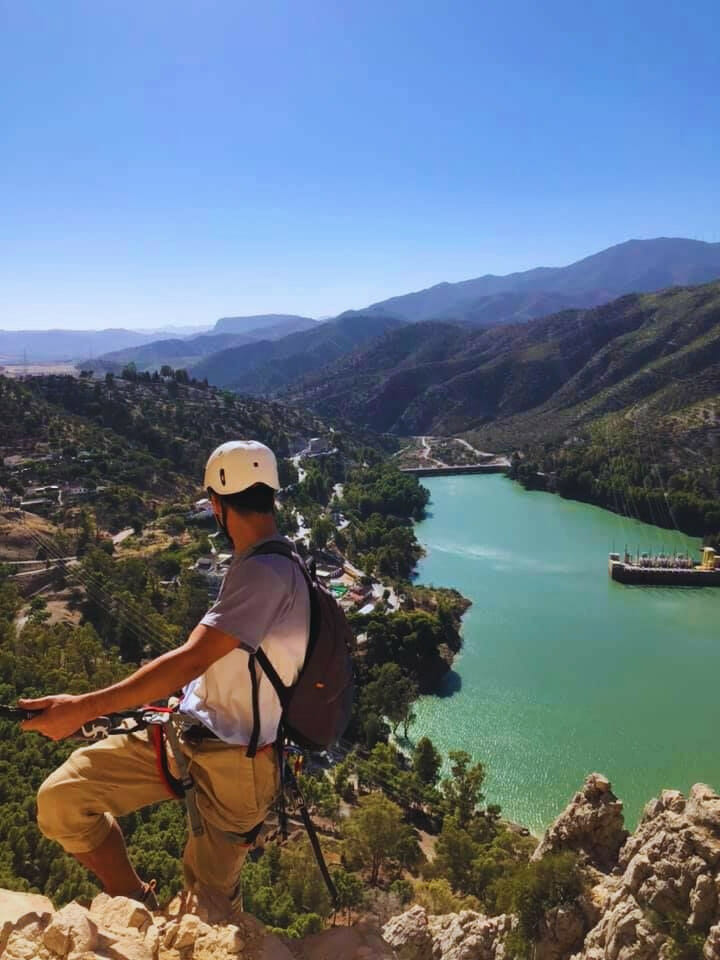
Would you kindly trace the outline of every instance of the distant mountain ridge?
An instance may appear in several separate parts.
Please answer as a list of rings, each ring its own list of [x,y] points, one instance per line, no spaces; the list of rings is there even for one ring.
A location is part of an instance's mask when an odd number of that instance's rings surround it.
[[[276,314],[264,314],[262,315],[225,317],[218,319],[213,329],[213,333],[246,333],[250,331],[257,331],[263,328],[284,325],[288,327],[287,333],[294,332],[298,329],[306,329],[319,322],[311,318],[296,315]]]
[[[562,268],[539,268],[502,277],[490,275],[454,284],[445,283],[370,306],[366,311],[347,311],[336,318],[343,333],[326,351],[325,363],[333,363],[340,355],[338,349],[343,343],[350,352],[369,340],[368,318],[384,317],[413,323],[434,320],[484,327],[527,322],[565,310],[598,306],[626,293],[653,290],[677,284],[693,284],[720,276],[720,244],[708,244],[700,241],[661,238],[654,240],[630,240]],[[220,318],[209,338],[198,340],[187,350],[174,341],[161,341],[151,347],[125,353],[124,361],[132,360],[145,369],[165,363],[191,366],[196,376],[204,376],[217,385],[253,392],[280,391],[299,378],[318,370],[322,356],[316,344],[325,338],[325,324],[295,315],[270,314],[257,316]],[[259,345],[241,356],[239,349],[250,346],[248,341],[280,340],[291,334],[296,337],[270,351]],[[353,324],[368,328],[362,336],[347,336]],[[238,337],[235,343],[215,338],[230,335]],[[229,349],[237,352],[223,358],[222,352]],[[302,361],[301,354],[306,350],[311,356]],[[104,357],[104,361],[118,362],[118,358]]]
[[[339,318],[317,325],[312,329],[298,332],[274,341],[264,340],[220,351],[192,366],[190,372],[198,379],[207,378],[211,384],[251,395],[276,392],[295,380],[321,369],[338,358],[371,341],[393,328],[404,325],[405,321],[386,316]]]
[[[570,307],[596,306],[627,293],[649,292],[677,285],[683,286],[700,284],[720,278],[720,244],[680,238],[658,238],[647,240],[630,240],[594,254],[564,267],[541,267],[504,276],[488,275],[456,283],[441,283],[427,289],[392,298],[371,305],[357,312],[364,314],[387,313],[414,322],[429,320],[453,320],[483,325],[530,319]]]
[[[278,319],[278,315],[269,315],[263,319],[278,321],[257,327],[247,327],[244,333],[228,331],[217,333],[217,326],[210,332],[186,338],[172,338],[153,341],[138,347],[111,352],[102,356],[97,365],[104,369],[117,370],[132,361],[139,370],[158,369],[165,364],[179,368],[192,366],[204,358],[227,349],[257,342],[280,339],[291,334],[319,326],[318,322],[307,318],[287,317]],[[226,318],[253,322],[262,318],[249,317],[245,318]]]
[[[27,356],[28,362],[37,362],[82,360],[108,352],[142,345],[157,339],[157,335],[120,328],[111,328],[100,330],[26,330],[10,331],[0,330],[0,360],[20,362]]]
[[[427,289],[395,297],[359,310],[346,311],[334,319],[367,323],[369,317],[382,316],[411,323],[432,320],[456,322],[482,327],[527,321],[568,309],[598,306],[626,293],[642,293],[679,285],[694,285],[720,278],[720,244],[678,238],[660,238],[648,240],[629,240],[564,267],[541,267],[504,276],[488,275],[455,283],[441,283]],[[131,361],[145,369],[163,365],[189,365],[229,347],[234,349],[252,341],[276,340],[305,330],[312,334],[323,322],[291,313],[220,317],[211,330],[190,336],[177,335],[161,337],[142,331],[120,330],[88,331],[0,331],[0,358],[21,360],[25,351],[29,360],[85,360],[97,356],[110,367]],[[133,354],[134,348],[153,347]],[[105,356],[127,350],[122,356]],[[310,351],[314,342],[312,335],[308,342]],[[236,337],[232,341],[212,337]],[[180,344],[191,343],[186,351]],[[301,349],[296,341],[290,348]]]

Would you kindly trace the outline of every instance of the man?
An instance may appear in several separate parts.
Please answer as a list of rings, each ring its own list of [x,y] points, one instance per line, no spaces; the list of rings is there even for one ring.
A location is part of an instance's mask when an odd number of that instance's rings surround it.
[[[248,848],[246,834],[263,821],[277,793],[279,776],[275,745],[281,707],[271,683],[257,667],[260,728],[256,756],[246,756],[253,730],[252,687],[248,653],[262,647],[286,686],[295,682],[304,661],[309,636],[310,606],[308,587],[297,564],[286,557],[272,554],[249,557],[254,547],[268,540],[280,539],[274,516],[274,492],[279,489],[277,463],[271,450],[258,442],[234,441],[218,446],[207,462],[204,481],[217,521],[233,544],[234,555],[216,603],[209,609],[184,645],[151,661],[124,680],[108,688],[83,695],[63,695],[19,702],[23,708],[43,711],[23,724],[24,730],[37,731],[53,739],[63,739],[91,719],[163,699],[184,687],[179,711],[196,721],[193,729],[182,737],[181,747],[194,781],[203,834],[189,837],[183,858],[186,887],[217,901],[218,894],[231,900],[238,891],[239,873]],[[38,796],[38,825],[45,835],[57,841],[100,880],[106,892],[156,904],[151,885],[143,882],[131,865],[116,817],[168,798],[168,787],[158,773],[155,749],[147,732],[116,735],[75,751],[41,786]]]

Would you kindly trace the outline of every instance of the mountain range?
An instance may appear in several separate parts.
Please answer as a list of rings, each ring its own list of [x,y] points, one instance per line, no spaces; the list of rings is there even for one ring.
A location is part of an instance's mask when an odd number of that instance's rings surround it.
[[[251,395],[270,394],[283,389],[290,383],[324,368],[333,361],[374,340],[389,330],[405,325],[405,321],[382,315],[363,317],[343,317],[323,323],[316,323],[313,329],[297,332],[273,341],[267,339],[248,344],[234,346],[209,356],[190,367],[191,374],[198,379],[207,378],[211,384]]]
[[[210,332],[189,337],[154,340],[141,346],[107,353],[100,358],[97,366],[102,369],[116,371],[132,361],[139,370],[160,368],[164,363],[177,368],[194,366],[201,359],[221,352],[227,349],[257,342],[280,339],[291,334],[321,326],[318,322],[309,318],[277,315],[221,318]]]
[[[358,311],[346,311],[334,319],[339,322],[319,336],[320,322],[292,315],[273,315],[221,318],[209,335],[187,339],[193,346],[186,350],[175,341],[160,341],[147,348],[101,358],[104,363],[115,365],[132,361],[145,370],[166,363],[197,367],[196,375],[208,376],[213,383],[238,389],[230,368],[239,362],[238,374],[263,362],[255,350],[246,362],[237,353],[223,359],[220,354],[228,348],[238,350],[252,340],[280,340],[283,335],[308,330],[308,340],[297,337],[267,353],[267,362],[282,354],[283,369],[244,382],[240,388],[254,391],[280,388],[302,373],[317,369],[318,363],[300,357],[306,350],[317,356],[318,338],[332,340],[339,328],[349,332],[352,325],[367,325],[369,317],[383,317],[408,323],[442,320],[482,327],[527,321],[566,309],[598,306],[626,293],[651,291],[678,285],[698,284],[720,277],[720,245],[685,239],[660,238],[651,240],[630,240],[562,268],[539,268],[505,276],[489,275],[457,283],[442,283],[428,289],[389,299]],[[329,363],[339,355],[334,349],[326,356]],[[237,336],[235,343],[214,337]],[[350,349],[357,346],[364,335],[353,340]],[[298,354],[296,361],[290,362],[290,351]]]
[[[196,376],[205,376],[217,385],[254,393],[283,390],[299,378],[309,375],[393,327],[421,322],[438,321],[483,328],[527,322],[567,310],[600,306],[624,294],[648,292],[675,286],[700,284],[720,277],[720,245],[679,238],[659,238],[650,240],[630,240],[561,268],[541,267],[505,276],[487,275],[457,283],[445,283],[370,305],[363,310],[346,312],[325,323],[298,315],[274,314],[220,318],[211,331],[160,339],[141,331],[69,331],[0,333],[0,357],[20,359],[26,350],[29,360],[75,359],[85,364],[92,354],[94,368],[116,370],[133,361],[139,369],[156,369],[164,364],[192,368]]]
[[[579,424],[630,405],[672,395],[688,404],[720,395],[720,282],[650,294],[630,294],[596,308],[568,310],[524,323],[477,330],[458,323],[430,322],[404,325],[285,390],[285,399],[307,406],[329,417],[341,415],[372,430],[408,435],[490,431],[497,446],[512,447],[525,437],[558,435]]]
[[[648,292],[672,286],[701,284],[720,277],[720,244],[680,238],[658,238],[647,240],[631,240],[614,246],[564,267],[554,268],[541,267],[504,276],[489,275],[456,283],[442,283],[421,291],[391,298],[362,309],[361,314],[381,313],[403,318],[410,322],[443,319],[461,321],[484,325],[530,319],[571,307],[595,306],[630,292]]]

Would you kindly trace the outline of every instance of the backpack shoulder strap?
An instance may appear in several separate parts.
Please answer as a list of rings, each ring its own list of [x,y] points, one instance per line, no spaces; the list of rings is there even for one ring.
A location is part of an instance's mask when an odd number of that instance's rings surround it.
[[[283,712],[286,708],[290,688],[286,687],[265,652],[259,647],[249,659],[249,666],[252,684],[253,700],[253,728],[246,755],[251,758],[255,756],[259,737],[260,724],[257,679],[255,672],[255,661],[259,665],[270,681],[278,697]],[[269,540],[259,545],[249,554],[248,558],[260,555],[277,555],[284,556],[296,563],[304,575],[309,591],[311,611],[310,633],[308,645],[309,652],[317,619],[314,583],[301,557],[285,542],[278,540]]]
[[[310,625],[308,653],[313,643],[319,624],[319,612],[315,588],[316,584],[305,563],[298,553],[289,546],[286,542],[278,540],[270,540],[260,544],[250,553],[247,559],[259,555],[279,555],[284,556],[296,563],[305,578],[309,590],[310,604]]]
[[[252,550],[247,559],[255,556],[264,555],[278,555],[287,557],[297,563],[309,584],[313,583],[306,565],[300,555],[285,542],[280,540],[269,540],[260,544]]]

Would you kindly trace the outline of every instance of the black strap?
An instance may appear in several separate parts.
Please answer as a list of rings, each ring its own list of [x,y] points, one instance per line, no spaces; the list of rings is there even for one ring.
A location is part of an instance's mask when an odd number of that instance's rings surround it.
[[[282,722],[281,720],[278,730],[277,744],[280,789],[277,804],[278,820],[281,836],[283,840],[287,840],[288,836],[288,821],[285,798],[285,770],[286,766],[285,757],[285,737]]]
[[[332,900],[335,910],[337,910],[339,899],[337,889],[328,870],[315,828],[294,774],[288,766],[286,772],[286,778],[299,804],[299,811],[313,851],[317,864]]]
[[[259,555],[282,555],[295,562],[300,569],[308,585],[310,604],[310,625],[308,643],[303,668],[312,650],[317,632],[320,614],[315,589],[315,584],[302,558],[283,540],[269,540],[256,547],[248,557]],[[259,649],[256,653],[258,661],[261,667],[271,681],[283,708],[285,708],[289,688],[285,686],[269,660],[263,651]]]
[[[260,732],[259,700],[258,680],[255,668],[255,662],[256,654],[249,654],[248,664],[251,680],[253,723],[253,727],[250,741],[247,747],[246,754],[247,758],[254,758],[256,754]]]
[[[304,665],[312,649],[319,615],[313,581],[302,558],[283,540],[270,540],[259,544],[247,557],[259,555],[280,555],[292,560],[299,566],[308,585],[311,611],[309,636]],[[270,681],[278,697],[283,712],[286,708],[290,687],[286,687],[263,649],[259,648],[255,653],[250,655],[250,660],[255,659]],[[253,732],[247,752],[247,757],[254,757],[259,736],[259,708],[257,704],[257,679],[254,668],[250,666],[253,688]]]

